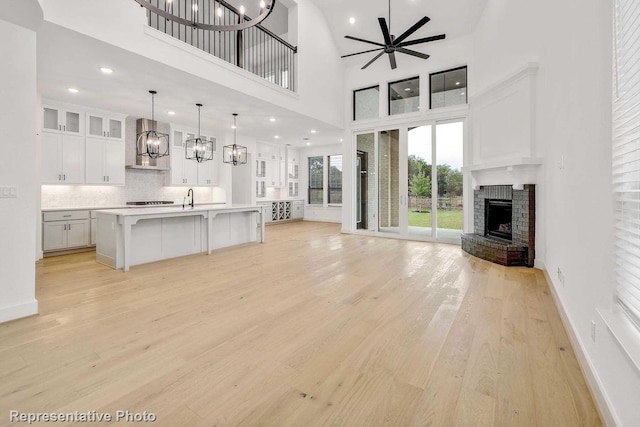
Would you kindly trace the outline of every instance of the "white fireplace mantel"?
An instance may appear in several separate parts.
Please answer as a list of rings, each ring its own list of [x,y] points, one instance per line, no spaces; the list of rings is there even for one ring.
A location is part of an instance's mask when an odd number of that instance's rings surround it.
[[[466,166],[462,168],[463,172],[469,172],[473,180],[473,187],[477,190],[480,186],[493,185],[503,185],[507,183],[511,184],[515,190],[521,190],[525,184],[536,184],[539,178],[539,170],[543,163],[542,158],[534,157],[520,157],[510,159],[502,160],[480,164]]]

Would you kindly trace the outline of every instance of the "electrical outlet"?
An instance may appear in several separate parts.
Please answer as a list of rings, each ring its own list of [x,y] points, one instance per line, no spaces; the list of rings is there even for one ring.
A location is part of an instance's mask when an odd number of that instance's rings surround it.
[[[560,282],[564,287],[565,284],[565,278],[563,273],[559,266],[557,270],[557,275]]]
[[[591,323],[591,337],[592,341],[596,342],[596,322],[592,320]]]
[[[17,187],[13,186],[0,186],[0,198],[17,198]]]

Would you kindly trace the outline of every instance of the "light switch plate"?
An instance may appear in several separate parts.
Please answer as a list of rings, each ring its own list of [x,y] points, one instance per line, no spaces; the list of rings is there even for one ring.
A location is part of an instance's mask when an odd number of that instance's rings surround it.
[[[17,187],[13,186],[0,186],[0,198],[17,198]]]

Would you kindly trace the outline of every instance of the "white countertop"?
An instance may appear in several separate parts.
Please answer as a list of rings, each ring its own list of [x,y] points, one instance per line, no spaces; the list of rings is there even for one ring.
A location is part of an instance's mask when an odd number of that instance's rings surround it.
[[[148,209],[161,207],[173,209],[178,208],[182,209],[182,203],[173,203],[175,204],[159,205],[125,205],[97,206],[75,207],[57,207],[41,208],[42,212],[77,211],[82,210],[99,210],[122,209]],[[200,206],[223,205],[227,205],[222,202],[205,202],[203,203],[195,203],[196,206]]]
[[[205,204],[201,205],[197,205],[193,208],[186,206],[183,211],[181,204],[179,209],[172,207],[151,207],[137,208],[115,209],[101,209],[96,211],[97,213],[121,216],[137,216],[148,215],[177,214],[188,214],[196,212],[221,211],[237,211],[262,209],[262,207],[256,205],[234,204]]]

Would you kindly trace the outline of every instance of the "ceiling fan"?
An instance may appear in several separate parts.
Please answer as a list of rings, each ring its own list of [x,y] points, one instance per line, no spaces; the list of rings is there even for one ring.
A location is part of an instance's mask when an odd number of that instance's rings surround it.
[[[444,34],[408,41],[404,41],[410,36],[430,21],[430,17],[425,16],[398,37],[391,34],[391,0],[389,0],[389,26],[383,16],[378,19],[385,43],[381,43],[346,35],[345,38],[378,46],[378,48],[341,56],[343,58],[372,52],[381,51],[361,68],[365,69],[369,66],[384,54],[388,54],[391,67],[391,69],[397,69],[397,64],[395,54],[397,52],[414,56],[423,59],[427,59],[431,56],[408,48],[406,47],[410,46],[440,40],[445,39],[446,35]]]

